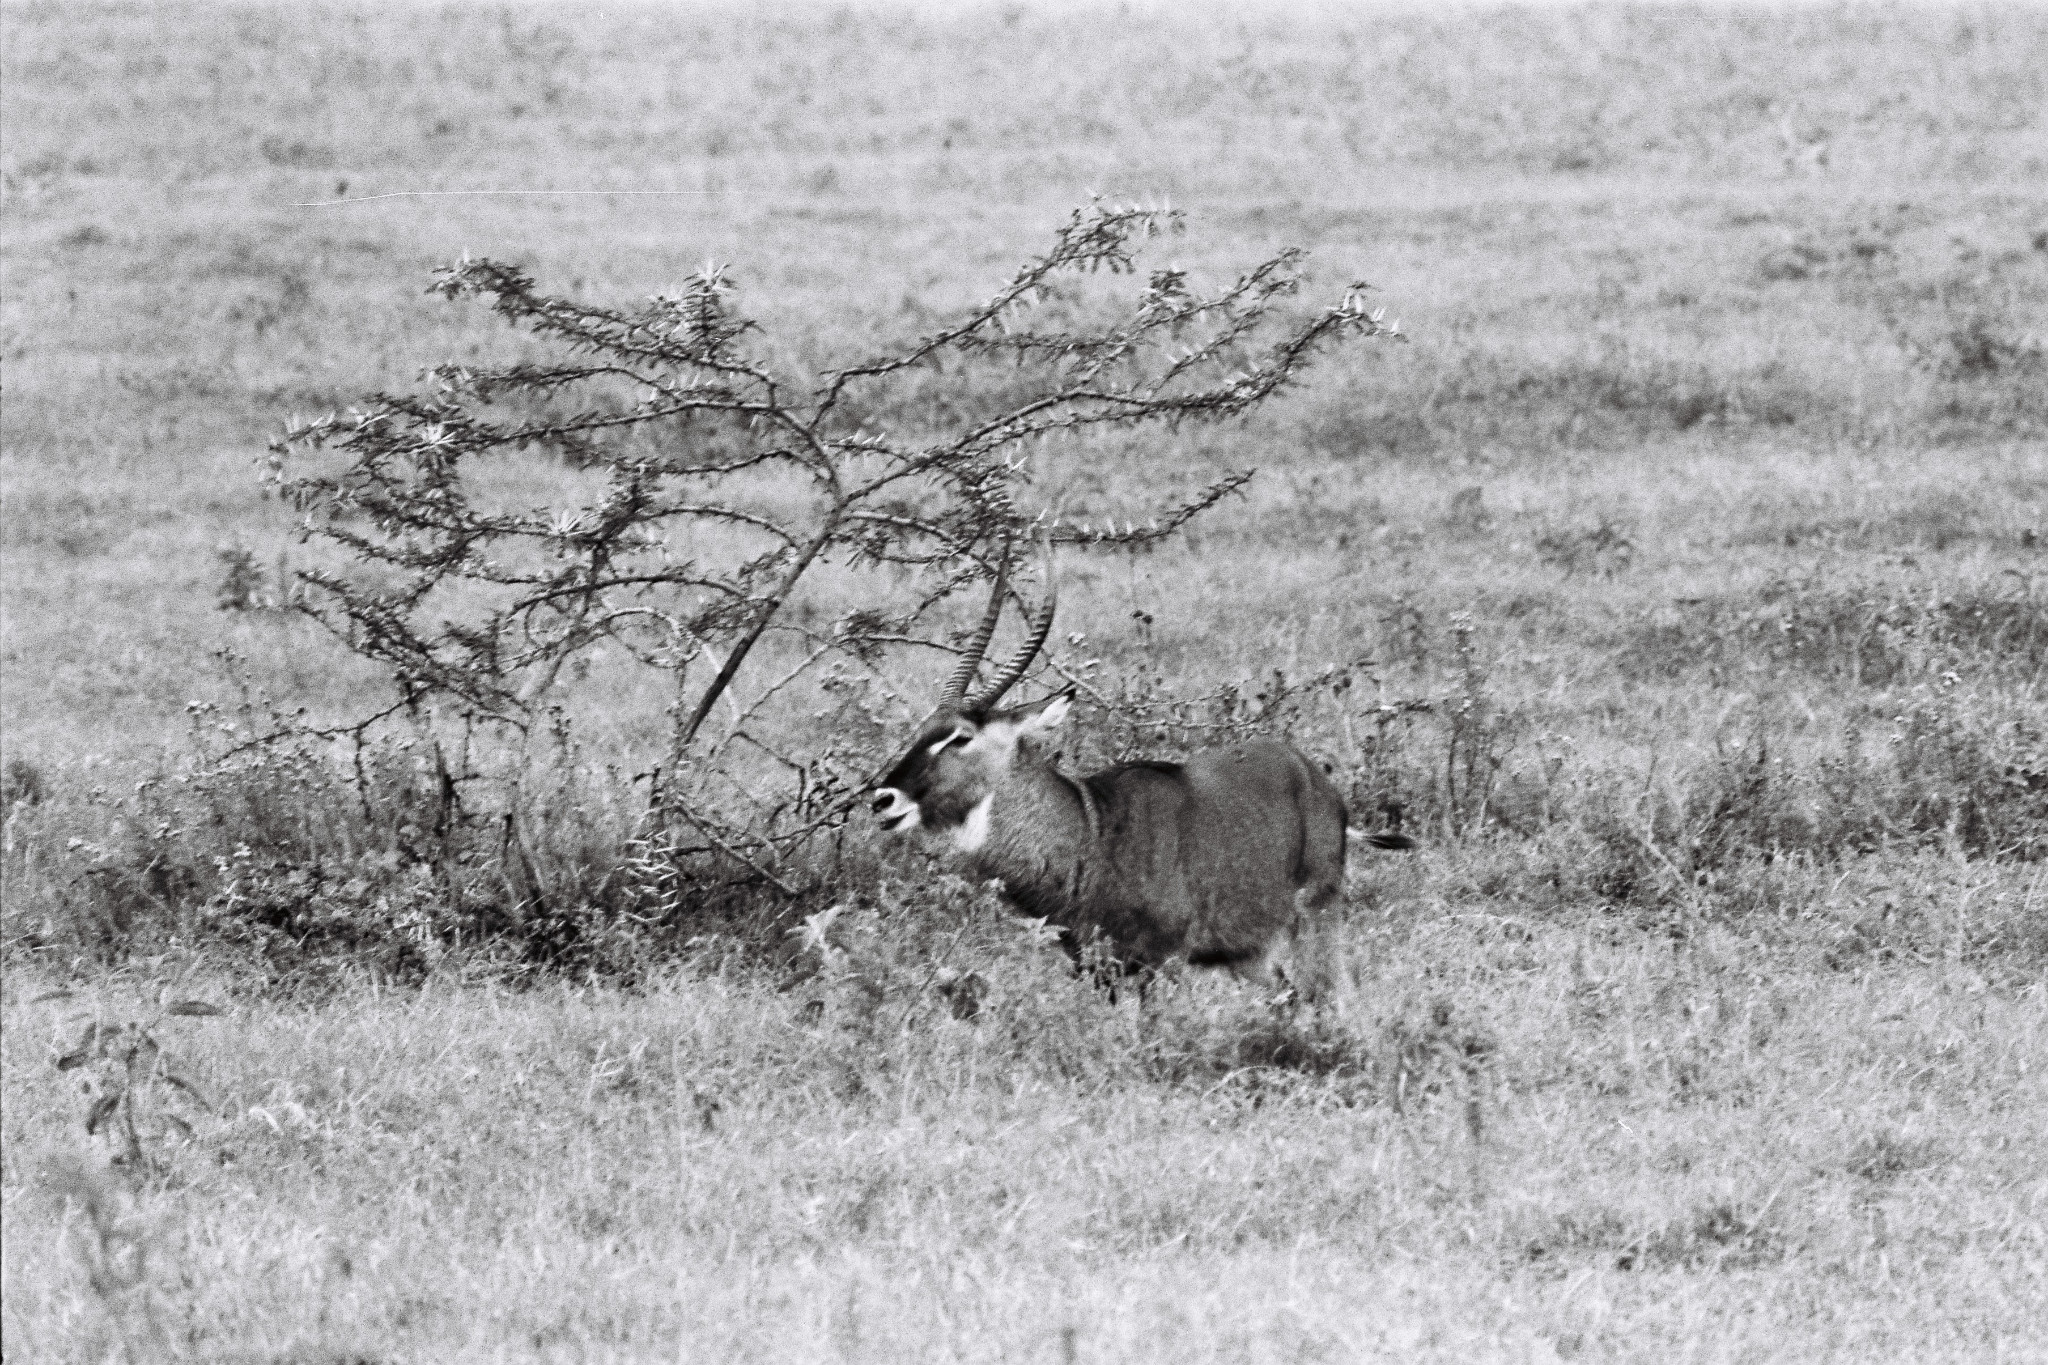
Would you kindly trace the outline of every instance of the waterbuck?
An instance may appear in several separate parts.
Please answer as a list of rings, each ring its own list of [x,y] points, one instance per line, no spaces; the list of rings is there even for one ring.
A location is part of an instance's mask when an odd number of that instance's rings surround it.
[[[1088,943],[1100,940],[1117,967],[1143,980],[1171,957],[1216,967],[1313,999],[1329,986],[1328,923],[1341,895],[1349,829],[1343,800],[1319,767],[1286,743],[1259,740],[1206,750],[1181,762],[1128,762],[1079,779],[1063,773],[1039,748],[1070,712],[1072,689],[1031,704],[998,711],[995,704],[1024,674],[1050,632],[1056,600],[1048,558],[1046,596],[1021,647],[986,688],[967,696],[1002,609],[1009,563],[1006,551],[987,610],[928,724],[876,790],[872,805],[886,832],[922,835],[959,857],[974,875],[999,879],[1018,910],[1062,928],[1062,943],[1077,960]],[[1379,848],[1410,848],[1413,841],[1398,835],[1358,835]]]

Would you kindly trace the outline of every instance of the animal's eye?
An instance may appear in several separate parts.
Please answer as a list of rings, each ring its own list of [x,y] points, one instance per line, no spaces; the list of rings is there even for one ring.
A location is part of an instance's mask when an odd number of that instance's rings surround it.
[[[926,753],[931,756],[935,756],[952,744],[968,737],[965,732],[957,729],[929,745]]]

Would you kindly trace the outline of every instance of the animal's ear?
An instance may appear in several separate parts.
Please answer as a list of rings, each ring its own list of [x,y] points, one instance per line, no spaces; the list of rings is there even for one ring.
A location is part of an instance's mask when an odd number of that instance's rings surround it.
[[[1017,709],[1013,714],[1020,736],[1029,737],[1041,736],[1057,729],[1065,720],[1070,712],[1074,694],[1070,689],[1031,705]]]

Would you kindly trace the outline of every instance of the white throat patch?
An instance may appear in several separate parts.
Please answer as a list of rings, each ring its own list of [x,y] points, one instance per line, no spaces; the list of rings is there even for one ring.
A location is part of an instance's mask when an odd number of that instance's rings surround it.
[[[993,801],[993,792],[985,796],[970,809],[961,825],[954,830],[953,837],[956,848],[963,853],[974,853],[986,844],[990,835],[991,810]]]

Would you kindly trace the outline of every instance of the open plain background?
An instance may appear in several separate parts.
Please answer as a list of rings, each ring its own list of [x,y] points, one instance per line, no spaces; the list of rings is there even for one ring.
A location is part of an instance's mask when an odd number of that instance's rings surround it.
[[[17,1360],[2041,1360],[2048,1352],[2048,1062],[2048,11],[2030,7],[1351,9],[375,6],[9,4],[0,9],[5,828],[3,1331]],[[1330,765],[1360,824],[1403,823],[1425,850],[1357,865],[1338,1007],[1306,1021],[1210,978],[1169,981],[1145,1009],[1092,992],[986,896],[844,836],[842,883],[787,911],[607,920],[605,947],[564,965],[453,930],[402,829],[311,759],[284,774],[210,769],[244,688],[331,722],[381,705],[378,679],[286,604],[308,551],[258,474],[281,427],[500,344],[492,319],[425,294],[432,270],[466,251],[513,261],[580,300],[629,304],[719,260],[786,364],[845,363],[986,296],[1093,194],[1187,211],[1160,258],[1217,281],[1288,245],[1311,248],[1316,289],[1369,280],[1411,339],[1342,352],[1257,418],[1045,467],[1044,496],[1083,516],[1140,515],[1237,467],[1256,480],[1156,554],[1078,557],[1064,568],[1060,654],[1095,684],[1075,749],[1168,751],[1193,736],[1116,704],[1284,689],[1262,716]],[[660,701],[623,693],[589,703],[534,853],[557,904],[619,860]],[[116,1027],[151,1021],[182,1079],[130,1094],[148,1149],[113,1168],[85,1113],[122,1086]],[[929,989],[940,962],[989,981],[981,1015],[958,1020]],[[661,196],[348,198],[474,189],[678,190]],[[847,906],[831,941],[782,931],[835,899]],[[225,1013],[158,1018],[156,1001],[191,997]],[[99,1052],[59,1071],[89,1019]]]

